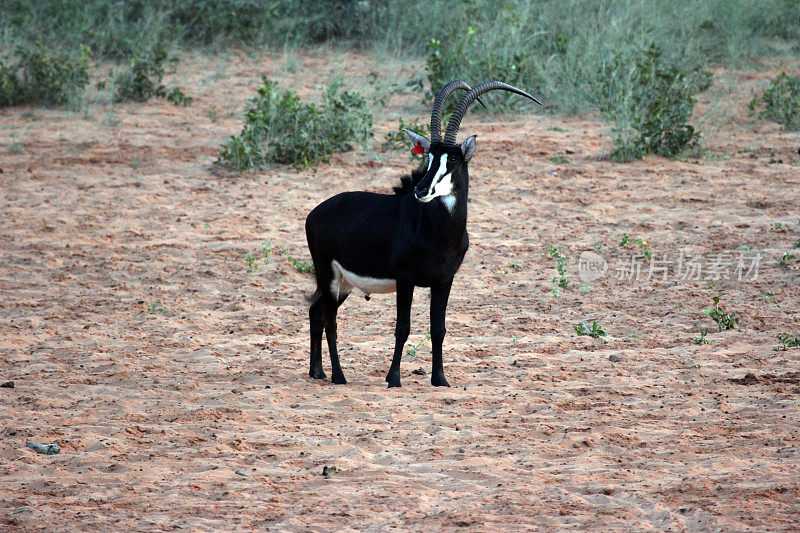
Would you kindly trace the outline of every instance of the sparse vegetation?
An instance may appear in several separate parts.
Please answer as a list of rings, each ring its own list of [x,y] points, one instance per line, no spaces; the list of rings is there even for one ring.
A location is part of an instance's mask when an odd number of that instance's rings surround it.
[[[636,245],[639,251],[637,258],[642,259],[648,259],[653,255],[647,243],[647,241],[641,238],[636,238]]]
[[[784,351],[791,347],[796,347],[800,346],[800,336],[793,336],[787,333],[779,335],[778,336],[779,341],[781,341],[782,345],[779,349]]]
[[[560,295],[560,288],[567,288],[571,282],[567,278],[567,266],[569,262],[569,258],[563,254],[564,249],[563,244],[557,247],[553,246],[548,247],[548,256],[552,258],[556,259],[556,268],[559,275],[552,279],[554,286],[550,293],[556,298]]]
[[[714,296],[712,299],[714,303],[714,308],[705,310],[703,312],[709,315],[717,324],[720,331],[728,330],[738,328],[739,320],[735,312],[727,313],[722,307],[720,303],[720,296]]]
[[[271,243],[267,240],[258,253],[247,253],[245,257],[245,261],[248,266],[247,273],[249,274],[253,274],[258,271],[259,265],[259,259],[265,264],[270,264],[272,254]],[[283,249],[285,253],[285,247]]]
[[[292,252],[285,246],[281,245],[280,249],[286,257],[288,262],[300,273],[314,273],[314,267],[312,262],[303,260],[296,259],[292,254]]]
[[[321,107],[311,103],[302,103],[296,94],[288,90],[280,92],[276,83],[262,76],[262,82],[245,115],[245,125],[240,134],[231,138],[222,148],[217,163],[238,170],[252,170],[265,168],[268,163],[292,164],[299,169],[312,166],[321,161],[326,161],[333,152],[351,151],[356,143],[365,144],[372,135],[372,116],[363,97],[357,93],[343,91],[341,82],[331,84],[324,94],[324,103]]]
[[[778,264],[781,266],[787,266],[789,262],[790,262],[796,258],[795,254],[791,254],[787,252],[784,252],[784,254],[778,258]]]
[[[788,131],[800,131],[800,76],[792,77],[783,72],[772,80],[768,89],[761,96],[753,98],[748,107],[761,118],[772,120],[780,124]]]
[[[700,335],[699,337],[694,339],[693,342],[696,345],[701,345],[708,344],[711,342],[706,338],[708,331],[707,327],[706,329],[701,330]]]
[[[430,329],[428,329],[424,338],[419,341],[416,345],[410,346],[407,348],[405,354],[410,357],[415,357],[417,354],[419,349],[423,342],[431,339],[430,333]]]
[[[167,311],[165,307],[155,302],[151,302],[147,304],[146,311],[150,314],[166,314]]]
[[[597,321],[594,321],[590,327],[587,322],[581,322],[574,327],[575,332],[580,336],[589,336],[593,338],[597,338],[602,336],[606,336],[606,333],[602,330]]]

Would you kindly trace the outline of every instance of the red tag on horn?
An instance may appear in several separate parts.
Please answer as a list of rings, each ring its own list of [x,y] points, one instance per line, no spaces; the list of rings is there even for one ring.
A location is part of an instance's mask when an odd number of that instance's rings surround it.
[[[416,145],[413,149],[413,153],[419,155],[420,155],[424,154],[424,149],[421,144],[422,143],[418,141]]]

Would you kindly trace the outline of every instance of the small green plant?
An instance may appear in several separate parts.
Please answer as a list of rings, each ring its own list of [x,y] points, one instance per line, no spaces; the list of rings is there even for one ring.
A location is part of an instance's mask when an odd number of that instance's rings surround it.
[[[781,72],[771,83],[769,88],[759,97],[753,98],[748,107],[761,118],[772,120],[782,125],[786,131],[800,131],[800,76],[796,77],[787,76],[786,72]]]
[[[708,344],[710,343],[708,339],[706,338],[708,331],[709,330],[706,328],[702,330],[701,329],[700,336],[692,341],[696,345],[701,345]]]
[[[800,240],[796,241],[793,245],[794,248],[800,248]]]
[[[641,238],[636,238],[636,245],[639,250],[639,256],[636,257],[639,259],[648,259],[651,257],[652,253],[647,244],[647,241]]]
[[[281,245],[281,250],[285,255],[288,261],[298,272],[303,273],[314,273],[314,266],[312,262],[297,259],[293,257],[289,249],[285,246]]]
[[[325,93],[323,106],[302,103],[297,95],[290,91],[279,92],[276,84],[262,75],[262,85],[257,88],[257,96],[250,100],[250,107],[245,114],[245,125],[239,136],[235,136],[223,145],[217,163],[238,170],[265,168],[268,163],[292,164],[298,169],[315,165],[318,161],[326,161],[334,152],[345,152],[353,149],[355,143],[365,144],[372,134],[372,116],[363,97],[357,93],[343,92],[341,82],[331,84]]]
[[[773,224],[773,231],[778,232],[787,232],[788,230],[789,229],[780,222],[777,222]]]
[[[553,283],[558,287],[563,288],[567,288],[571,282],[566,277],[568,272],[567,267],[570,259],[563,254],[564,249],[563,244],[557,247],[553,246],[548,247],[548,253],[549,257],[556,259],[556,268],[559,275],[552,279]]]
[[[72,54],[49,47],[39,41],[33,45],[22,44],[0,56],[0,107],[28,104],[60,105],[73,102],[82,94],[89,82],[88,67],[90,49],[84,46],[78,54]]]
[[[714,303],[714,308],[705,310],[703,312],[709,315],[717,324],[720,331],[738,328],[739,320],[735,312],[727,314],[720,304],[720,296],[714,296],[712,299]]]
[[[512,345],[516,345],[518,343],[519,339],[516,335],[512,334]]]
[[[428,328],[425,338],[421,339],[416,345],[408,347],[405,352],[407,356],[412,357],[416,356],[418,352],[419,347],[422,345],[425,340],[430,340],[431,336],[430,335],[430,331]]]
[[[593,338],[597,338],[602,336],[606,336],[606,334],[601,328],[595,320],[590,327],[587,322],[581,322],[573,328],[579,336],[583,336],[587,335]]]
[[[213,122],[217,122],[218,118],[218,110],[216,105],[214,104],[213,103],[207,114],[208,118]]]
[[[800,346],[800,336],[794,336],[794,337],[787,333],[779,335],[777,338],[781,341],[782,345],[779,349],[784,351],[791,347],[796,347]]]
[[[258,269],[257,259],[255,255],[251,253],[247,253],[245,257],[245,261],[248,266],[247,273],[251,274],[255,273]]]
[[[409,143],[408,138],[402,130],[407,129],[421,135],[430,138],[430,124],[421,123],[416,119],[407,124],[401,116],[397,130],[387,133],[384,141],[381,145],[383,148],[393,150],[403,150],[409,147]],[[420,155],[416,157],[422,157],[422,153]]]
[[[601,110],[614,124],[614,148],[610,157],[617,161],[626,162],[643,157],[649,153],[670,157],[675,157],[696,142],[695,128],[689,123],[696,101],[695,93],[710,85],[710,74],[700,71],[688,72],[684,69],[671,65],[663,58],[660,48],[653,43],[632,52],[624,47],[612,61],[602,66],[596,89],[598,104]]]
[[[630,242],[630,235],[626,233],[624,233],[621,238],[619,242],[619,247],[623,247],[627,246]]]
[[[796,258],[796,256],[787,252],[783,252],[785,253],[778,259],[778,264],[781,266],[787,266],[788,263],[792,260]]]
[[[272,253],[271,244],[269,241],[265,241],[261,249],[258,253],[246,253],[245,260],[248,266],[247,274],[252,274],[256,272],[259,266],[258,263],[260,257],[264,264],[270,264]],[[285,246],[282,250],[286,253]],[[289,256],[290,261],[293,259]],[[301,270],[302,273],[305,270]],[[295,265],[296,268],[300,269]]]
[[[117,75],[115,81],[116,88],[115,101],[120,102],[145,102],[154,97],[167,97],[166,87],[162,83],[165,69],[164,63],[167,59],[166,45],[159,43],[151,48],[133,56],[130,60],[128,69]]]
[[[602,252],[604,245],[602,242],[597,242],[594,247],[597,252]]]
[[[187,107],[193,105],[194,98],[185,94],[180,88],[175,87],[169,91],[166,95],[166,99],[176,105]]]
[[[774,293],[772,290],[768,290],[765,294],[762,294],[762,298],[766,299],[767,300],[778,308],[782,308],[781,307],[774,295]]]
[[[549,161],[555,164],[569,164],[570,162],[568,158],[564,156],[555,156],[549,158]]]
[[[161,306],[155,302],[150,302],[147,306],[147,312],[150,314],[166,314],[167,311],[166,311],[165,307]]]

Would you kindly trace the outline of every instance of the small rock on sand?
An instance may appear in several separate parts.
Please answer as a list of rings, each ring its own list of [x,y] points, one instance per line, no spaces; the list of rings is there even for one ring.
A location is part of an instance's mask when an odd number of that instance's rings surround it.
[[[26,446],[32,449],[38,453],[46,455],[54,455],[60,453],[60,447],[56,444],[40,444],[26,441]]]

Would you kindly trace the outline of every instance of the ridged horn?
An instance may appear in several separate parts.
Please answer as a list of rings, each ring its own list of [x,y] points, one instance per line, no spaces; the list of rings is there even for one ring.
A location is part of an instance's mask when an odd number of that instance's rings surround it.
[[[466,91],[470,91],[470,86],[461,80],[455,80],[442,87],[436,97],[433,106],[430,124],[431,142],[441,142],[441,124],[442,112],[444,105],[451,94],[455,91],[461,89]],[[485,104],[478,98],[479,103],[485,108]]]
[[[455,145],[456,139],[460,126],[462,120],[468,108],[480,95],[493,90],[505,90],[527,97],[540,105],[544,105],[534,97],[527,93],[510,85],[497,81],[491,81],[478,84],[470,90],[462,97],[448,123],[444,139],[444,144]]]

